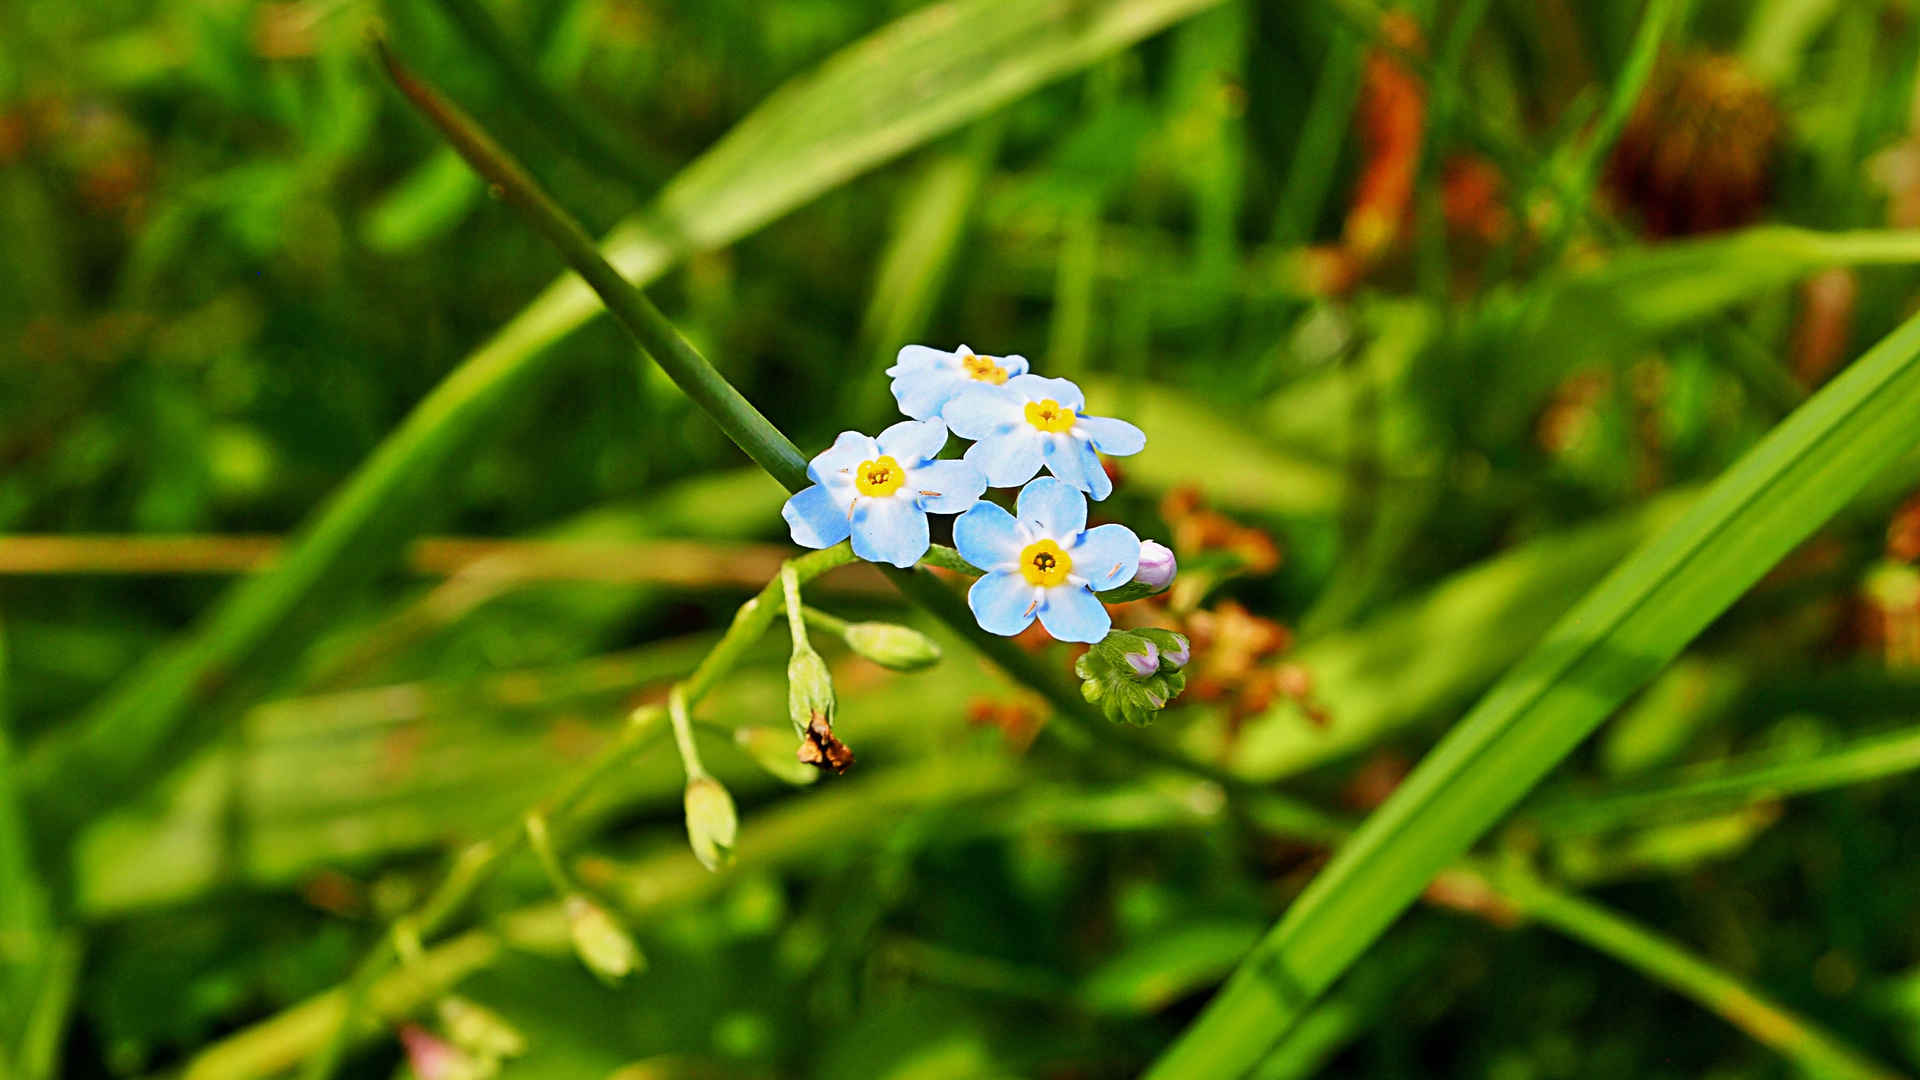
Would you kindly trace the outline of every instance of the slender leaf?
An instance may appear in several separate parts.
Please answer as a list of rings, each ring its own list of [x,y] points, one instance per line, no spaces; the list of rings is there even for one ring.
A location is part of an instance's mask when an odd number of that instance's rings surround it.
[[[1723,476],[1685,516],[1616,569],[1480,702],[1346,845],[1248,958],[1204,1013],[1154,1066],[1151,1076],[1190,1078],[1238,1076],[1253,1065],[1417,896],[1436,871],[1463,852],[1608,715],[1771,567],[1837,511],[1873,476],[1920,440],[1920,317],[1905,323],[1779,426]]]

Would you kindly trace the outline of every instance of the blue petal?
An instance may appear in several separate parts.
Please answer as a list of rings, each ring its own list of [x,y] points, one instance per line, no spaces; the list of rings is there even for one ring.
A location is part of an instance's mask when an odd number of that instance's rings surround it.
[[[1033,478],[1041,466],[1043,441],[1041,433],[1029,427],[1022,427],[1005,434],[994,435],[981,440],[967,450],[962,459],[978,467],[992,487],[1016,487]]]
[[[1007,355],[999,358],[998,365],[1006,372],[1010,379],[1027,373],[1029,369],[1029,364],[1025,356],[1016,355]]]
[[[1145,447],[1146,438],[1143,431],[1133,424],[1113,418],[1080,416],[1075,421],[1076,432],[1084,432],[1098,451],[1113,456],[1126,456],[1138,453]]]
[[[1018,634],[1033,622],[1036,610],[1035,589],[1016,572],[997,572],[987,574],[972,585],[968,593],[968,602],[980,626],[991,633],[1006,636]]]
[[[1071,446],[1063,446],[1061,454],[1057,455],[1051,463],[1056,467],[1070,455],[1077,460],[1077,468],[1084,481],[1083,488],[1094,501],[1104,500],[1113,490],[1112,480],[1101,463],[1098,455],[1090,444],[1076,439],[1069,439]]]
[[[1106,523],[1081,534],[1073,546],[1067,549],[1073,564],[1073,574],[1087,581],[1090,587],[1097,592],[1115,588],[1131,580],[1137,571],[1141,543],[1136,534],[1125,526]]]
[[[809,461],[808,475],[816,483],[826,484],[843,478],[838,474],[849,473],[861,463],[878,456],[876,443],[869,437],[855,431],[843,431],[830,448]]]
[[[1087,510],[1085,497],[1071,485],[1051,477],[1042,477],[1027,484],[1017,496],[1016,508],[1019,519],[1030,524],[1038,535],[1050,537],[1065,545],[1085,528]]]
[[[1089,643],[1097,643],[1105,637],[1111,627],[1111,618],[1105,607],[1083,586],[1057,586],[1045,590],[1045,597],[1037,614],[1048,633],[1058,640]]]
[[[925,554],[930,545],[927,517],[910,497],[864,497],[855,500],[851,529],[854,553],[861,558],[873,562],[885,562],[903,568],[912,566]]]
[[[1011,429],[1022,422],[1025,399],[1004,388],[969,381],[942,406],[941,415],[953,433],[969,439],[981,439]]]
[[[1068,485],[1081,491],[1089,491],[1098,482],[1090,473],[1100,471],[1097,458],[1089,462],[1092,453],[1085,443],[1067,434],[1043,434],[1043,461],[1050,472]]]
[[[955,357],[954,353],[921,345],[911,344],[902,347],[897,353],[895,365],[886,369],[885,374],[895,377],[912,372],[938,369],[942,367],[951,367]]]
[[[967,562],[985,571],[1012,570],[1017,564],[1019,554],[1029,539],[1022,532],[1013,516],[999,506],[989,502],[978,502],[955,520],[953,530],[956,549]]]
[[[1074,410],[1077,414],[1084,406],[1084,394],[1076,384],[1069,380],[1061,378],[1047,378],[1026,373],[1011,379],[1005,385],[1018,393],[1022,400],[1039,401],[1049,399]]]
[[[845,508],[837,503],[823,486],[815,484],[788,498],[782,510],[782,516],[789,523],[791,539],[800,546],[818,549],[830,547],[849,537],[849,525]]]
[[[936,418],[922,421],[902,421],[883,430],[877,440],[880,452],[894,457],[899,464],[911,468],[936,456],[946,446],[948,430],[944,422]]]
[[[924,511],[956,515],[976,504],[986,488],[986,477],[977,467],[962,460],[938,460],[913,468],[906,481]]]
[[[910,371],[897,376],[890,387],[903,414],[918,420],[936,418],[955,392],[967,385],[967,381],[950,373],[935,371]]]

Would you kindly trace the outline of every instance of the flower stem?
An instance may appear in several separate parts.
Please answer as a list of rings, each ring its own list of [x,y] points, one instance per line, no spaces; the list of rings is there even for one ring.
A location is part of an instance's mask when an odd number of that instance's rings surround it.
[[[538,185],[531,175],[462,110],[402,66],[384,42],[378,42],[380,57],[395,86],[449,141],[465,160],[536,228],[590,286],[610,311],[683,391],[710,416],[751,459],[791,491],[806,486],[805,462],[796,446],[779,431],[680,334],[643,293],[626,280],[607,262],[585,230]]]
[[[689,782],[708,775],[700,758],[694,741],[686,698],[684,683],[675,685],[669,692],[668,712],[677,749]]]

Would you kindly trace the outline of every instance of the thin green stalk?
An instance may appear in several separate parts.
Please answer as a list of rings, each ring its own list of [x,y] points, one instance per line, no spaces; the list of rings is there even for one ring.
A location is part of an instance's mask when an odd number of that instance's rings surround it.
[[[26,1009],[27,1022],[20,1043],[18,1070],[21,1080],[53,1080],[61,1074],[60,1059],[77,993],[82,964],[83,944],[78,932],[68,931],[57,935],[44,951],[44,962],[40,965],[37,993]]]
[[[497,189],[558,251],[674,382],[757,464],[791,491],[806,486],[806,461],[795,447],[677,331],[642,292],[632,286],[601,254],[593,238],[535,182],[533,178],[466,113],[404,68],[382,41],[379,55],[397,89],[430,121],[479,174]]]
[[[18,774],[10,743],[8,668],[4,625],[0,625],[0,1007],[0,1018],[28,1016],[28,1006],[36,996],[48,958],[45,954],[50,928],[45,889],[36,868],[31,834],[19,800]],[[0,1023],[0,1072],[10,1060],[15,1037],[25,1044],[25,1034],[9,1021]],[[23,1053],[17,1064],[24,1070],[29,1066]]]
[[[650,186],[659,179],[631,152],[604,135],[601,126],[586,116],[566,98],[554,91],[478,0],[436,0],[444,13],[500,70],[512,87],[515,97],[537,123],[539,129],[557,137],[576,157],[609,176],[637,185]]]
[[[1605,105],[1589,136],[1571,153],[1568,164],[1568,184],[1575,191],[1590,192],[1600,163],[1613,148],[1638,102],[1658,60],[1661,43],[1678,6],[1674,0],[1648,0],[1620,75],[1614,82]]]
[[[1361,81],[1362,59],[1360,46],[1348,36],[1340,35],[1331,40],[1304,116],[1275,212],[1274,241],[1283,246],[1299,246],[1311,240],[1314,228],[1323,211],[1335,177]]]
[[[1681,993],[1792,1061],[1811,1075],[1849,1080],[1898,1080],[1901,1074],[1862,1055],[1811,1021],[1799,1016],[1674,943],[1582,897],[1553,888],[1525,873],[1502,875],[1502,892],[1527,915]]]
[[[669,693],[668,713],[676,747],[689,783],[709,775],[700,757],[695,742],[683,685],[676,685]]]
[[[789,626],[793,651],[798,652],[811,648],[805,627],[804,609],[802,605],[798,579],[791,566],[782,568],[780,579],[784,600],[784,608]]]
[[[1564,797],[1541,805],[1525,815],[1529,824],[1550,836],[1577,835],[1613,829],[1630,823],[1722,809],[1744,802],[1824,790],[1881,779],[1920,768],[1920,726],[1867,736],[1825,752],[1783,760],[1777,756],[1716,762],[1711,775],[1701,775],[1695,769],[1676,777],[1634,785],[1633,789],[1581,797]]]

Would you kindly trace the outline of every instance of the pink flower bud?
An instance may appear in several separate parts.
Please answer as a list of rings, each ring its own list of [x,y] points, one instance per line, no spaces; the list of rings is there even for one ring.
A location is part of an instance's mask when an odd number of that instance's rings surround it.
[[[1153,539],[1141,542],[1138,565],[1133,581],[1147,585],[1157,590],[1166,588],[1172,583],[1177,571],[1177,561],[1173,551]]]

